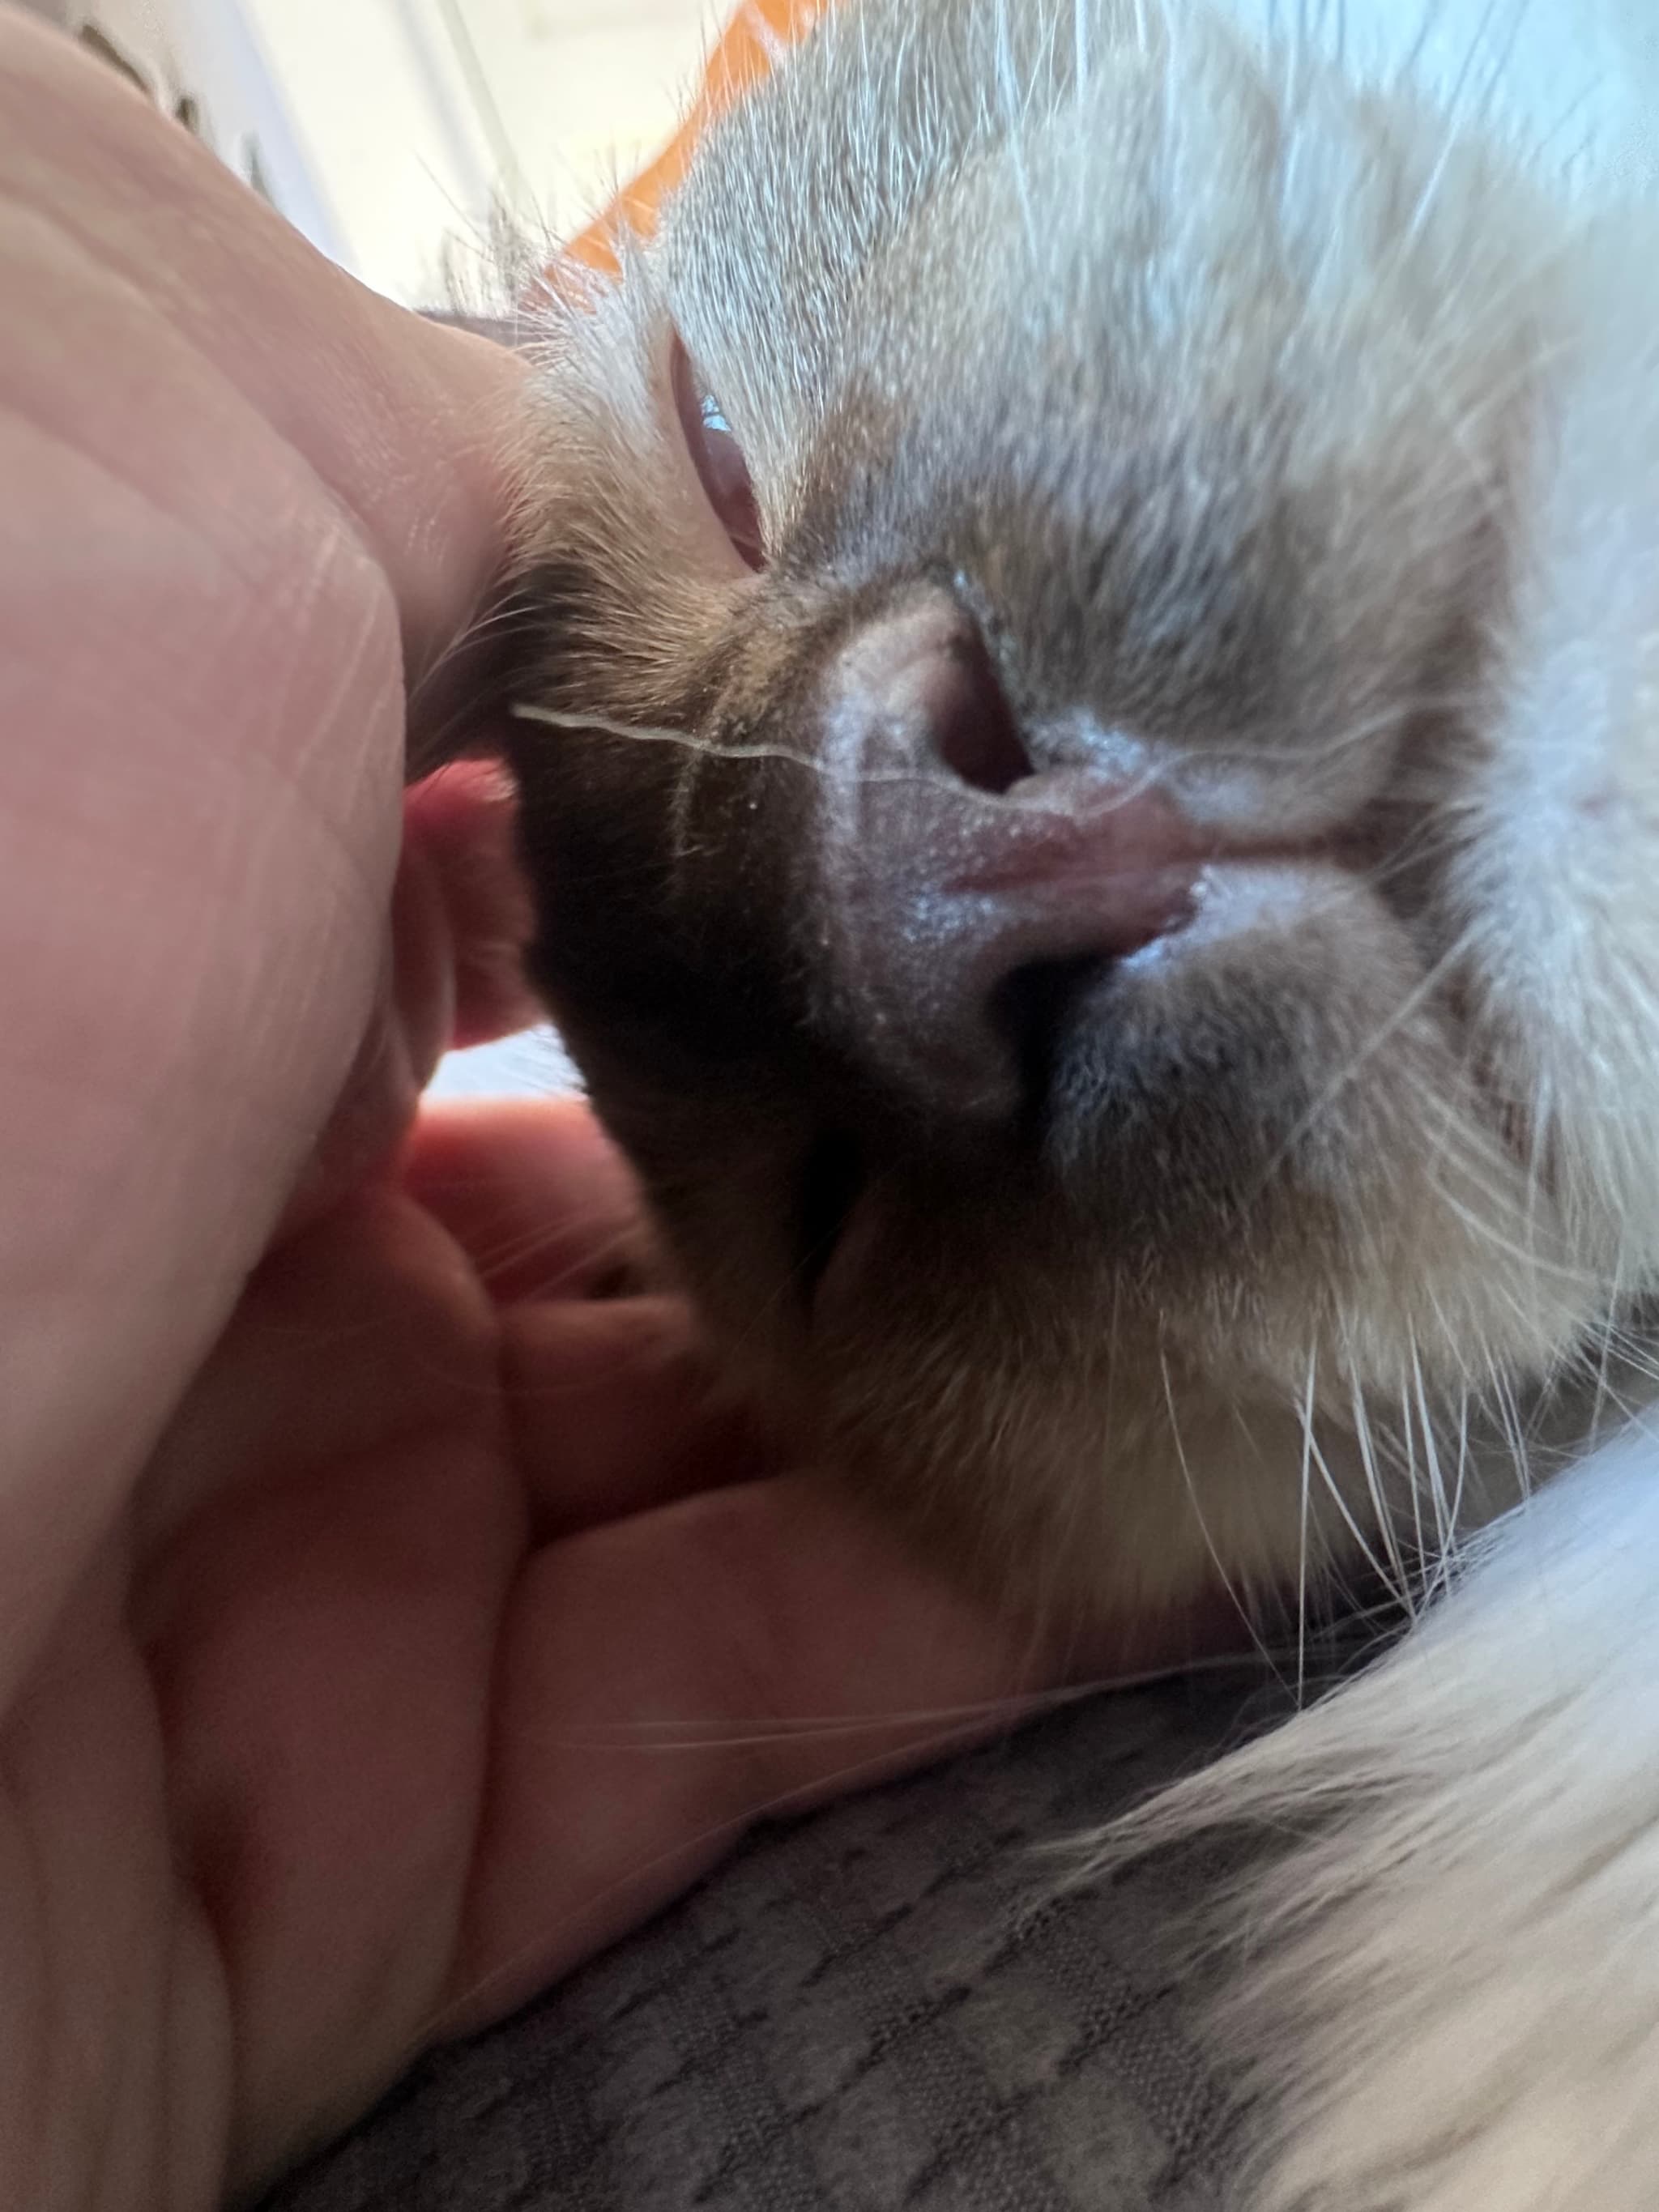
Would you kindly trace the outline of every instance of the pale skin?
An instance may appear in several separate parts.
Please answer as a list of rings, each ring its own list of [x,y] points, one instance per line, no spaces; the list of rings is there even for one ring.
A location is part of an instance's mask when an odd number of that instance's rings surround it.
[[[495,2018],[685,1885],[755,1817],[934,1752],[1061,1669],[1025,1628],[992,1623],[858,1516],[823,1476],[770,1466],[732,1419],[711,1412],[688,1316],[665,1298],[592,1298],[634,1218],[628,1178],[581,1111],[566,1103],[416,1112],[418,1088],[444,1045],[525,1018],[510,947],[519,921],[500,787],[470,769],[403,802],[406,696],[469,621],[499,558],[504,477],[495,459],[518,373],[504,356],[377,302],[321,262],[140,99],[51,35],[0,9],[0,2203],[47,2212],[194,2212],[249,2186],[360,2110],[425,2041]],[[1128,1629],[1087,1656],[1091,1671],[1158,1657]]]

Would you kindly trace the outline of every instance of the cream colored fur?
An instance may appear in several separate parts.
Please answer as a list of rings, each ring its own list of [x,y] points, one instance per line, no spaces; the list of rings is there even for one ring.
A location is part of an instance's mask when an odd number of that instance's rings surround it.
[[[1151,1602],[1220,1570],[1249,1590],[1368,1553],[1425,1615],[1371,1674],[1142,1814],[1103,1855],[1220,1824],[1267,1823],[1285,1844],[1269,1875],[1225,1906],[1237,1991],[1225,2027],[1267,2115],[1243,2201],[1255,2212],[1652,2212],[1659,2204],[1659,1447],[1641,1412],[1655,1394],[1659,1194],[1659,0],[872,0],[846,4],[816,51],[713,143],[655,252],[549,333],[547,453],[526,516],[526,562],[561,616],[544,690],[566,720],[690,729],[718,647],[728,726],[760,726],[792,646],[787,620],[757,638],[662,398],[672,315],[747,448],[770,539],[786,542],[884,407],[916,419],[949,387],[934,452],[972,415],[1012,482],[1080,391],[1083,418],[1170,455],[1170,503],[1199,517],[1163,565],[1201,671],[1231,633],[1205,633],[1204,532],[1247,507],[1257,465],[1287,508],[1316,488],[1318,557],[1243,578],[1295,656],[1310,605],[1339,641],[1259,726],[1239,805],[1342,818],[1393,756],[1327,739],[1409,709],[1435,622],[1491,562],[1502,586],[1470,600],[1482,679],[1400,797],[1429,820],[1433,890],[1408,929],[1352,878],[1306,927],[1253,941],[1251,981],[1336,1022],[1309,1066],[1313,1103],[1268,1164],[1297,1171],[1258,1248],[1199,1230],[1166,1279],[1159,1249],[1055,1287],[1011,1243],[959,1311],[960,1251],[896,1237],[863,1340],[854,1314],[818,1387],[838,1449],[902,1443],[889,1499],[1040,1585]],[[635,1152],[705,1306],[768,1375],[793,1374],[818,1352],[788,1332],[770,1132],[800,1106],[786,1084],[751,1126],[744,1085],[705,1097],[619,1052],[603,996],[611,936],[584,978],[549,933],[547,966],[603,1107]],[[981,402],[1012,381],[979,337],[1026,322],[1027,446]],[[1208,427],[1271,421],[1210,506]],[[672,863],[692,883],[691,812],[699,769],[686,764]],[[632,771],[602,757],[592,771],[599,823]],[[1091,491],[1115,455],[1067,452],[1062,479]],[[1117,346],[1100,390],[1078,331]]]
[[[1304,1838],[1220,1908],[1231,1984],[1224,2033],[1267,2113],[1241,2198],[1258,2212],[1651,2212],[1659,2203],[1659,1436],[1640,1417],[1456,1557],[1455,1585],[1380,1665],[1296,1721],[1150,1807],[1110,1848],[1246,1822]],[[1659,1237],[1653,994],[1659,988],[1659,234],[1653,227],[1659,9],[1542,2],[1492,11],[1482,40],[1464,9],[1439,9],[1425,75],[1449,87],[1485,76],[1489,112],[1548,143],[1577,131],[1571,196],[1584,210],[1628,203],[1608,222],[1590,212],[1573,273],[1581,356],[1535,513],[1504,713],[1469,803],[1479,828],[1464,881],[1490,994],[1521,1043],[1512,1079],[1553,1132],[1568,1202],[1601,1218],[1631,1281],[1650,1278]],[[1346,9],[1353,45],[1389,42],[1408,11],[1382,0]]]
[[[1310,1836],[1230,1906],[1236,1983],[1228,2031],[1271,2115],[1249,2200],[1261,2212],[1643,2212],[1659,2203],[1659,1438],[1638,1421],[1476,1543],[1455,1590],[1369,1675],[1143,1815],[1145,1835],[1248,1820]],[[1650,227],[1659,82],[1659,10],[1554,1],[1494,12],[1484,43],[1444,8],[1436,27],[1441,82],[1486,75],[1492,105],[1548,138],[1577,100],[1583,202],[1635,200],[1577,263],[1585,365],[1561,424],[1516,629],[1509,703],[1473,801],[1482,827],[1468,884],[1492,990],[1526,1042],[1516,1082],[1558,1118],[1564,1169],[1578,1204],[1610,1214],[1623,1264],[1639,1280],[1659,1248],[1652,996],[1659,983],[1659,239]],[[1358,45],[1411,13],[1380,0],[1346,10]]]

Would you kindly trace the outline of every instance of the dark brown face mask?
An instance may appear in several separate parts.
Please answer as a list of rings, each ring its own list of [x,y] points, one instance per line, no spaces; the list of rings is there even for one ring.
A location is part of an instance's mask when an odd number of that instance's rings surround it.
[[[709,137],[657,245],[544,331],[518,590],[531,640],[511,741],[539,926],[530,963],[607,1123],[641,1171],[669,1252],[736,1364],[885,1505],[986,1580],[1071,1604],[1174,1600],[1215,1570],[1258,1587],[1350,1547],[1402,1480],[1409,1437],[1379,1443],[1363,1409],[1414,1391],[1426,1423],[1464,1394],[1471,1342],[1518,1383],[1542,1370],[1597,1308],[1550,1260],[1559,1233],[1483,1075],[1448,866],[1509,588],[1504,503],[1531,422],[1512,365],[1538,350],[1536,210],[1484,151],[1322,80],[1304,97],[1302,156],[1350,175],[1340,285],[1324,214],[1285,186],[1272,73],[1220,36],[1127,40],[1127,11],[1100,0],[1096,70],[1085,87],[1052,0],[878,0],[835,14],[787,67]],[[1515,405],[1482,408],[1500,356]],[[1443,404],[1416,402],[1432,358]],[[1495,1267],[1504,1241],[1539,1264]]]

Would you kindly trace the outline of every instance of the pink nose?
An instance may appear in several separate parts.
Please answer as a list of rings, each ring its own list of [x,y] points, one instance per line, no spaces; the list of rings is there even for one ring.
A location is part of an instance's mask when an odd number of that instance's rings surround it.
[[[824,754],[823,884],[830,921],[830,964],[842,1018],[874,1063],[922,1107],[977,1119],[1002,1116],[1017,1103],[1019,1072],[1008,1036],[1009,985],[1020,975],[1123,958],[1184,924],[1211,847],[1162,793],[1077,766],[1034,772],[987,651],[960,610],[941,594],[874,623],[842,652],[830,674]]]

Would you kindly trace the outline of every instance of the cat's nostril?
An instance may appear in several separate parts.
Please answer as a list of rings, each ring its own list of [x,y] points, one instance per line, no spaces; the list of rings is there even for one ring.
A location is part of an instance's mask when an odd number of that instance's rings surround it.
[[[1036,772],[988,651],[977,634],[969,633],[954,641],[948,673],[940,684],[932,709],[932,739],[936,755],[966,786],[993,795],[1001,795]]]
[[[1187,926],[1195,910],[1206,855],[1176,810],[1155,792],[1127,788],[1083,770],[1030,775],[996,799],[942,779],[902,778],[869,785],[846,839],[830,842],[831,933],[825,945],[869,1054],[924,1109],[977,1122],[1020,1121],[1040,1109],[1055,1036],[1086,979]]]
[[[843,769],[852,777],[940,767],[950,772],[949,787],[1000,798],[1036,773],[995,664],[977,627],[952,598],[930,589],[861,627],[844,644],[829,672],[826,767]]]
[[[997,669],[975,624],[948,595],[926,593],[878,617],[850,637],[828,672],[820,842],[823,897],[815,957],[825,962],[828,1000],[861,1056],[914,1110],[981,1123],[1018,1120],[1041,1097],[1055,1036],[1082,976],[1137,951],[1188,921],[1205,857],[1200,841],[1166,794],[1084,768],[1040,769],[1028,753]],[[833,1242],[851,1170],[835,1148],[814,1157],[804,1185],[802,1249]]]
[[[860,1057],[910,1110],[976,1123],[1017,1121],[1043,1087],[1043,1071],[1080,975],[1128,957],[1184,925],[1193,914],[1207,846],[1167,793],[1085,766],[1037,769],[1027,754],[991,657],[964,611],[942,593],[917,598],[857,631],[828,671],[818,838],[823,895],[812,957],[824,964],[825,1011]]]

